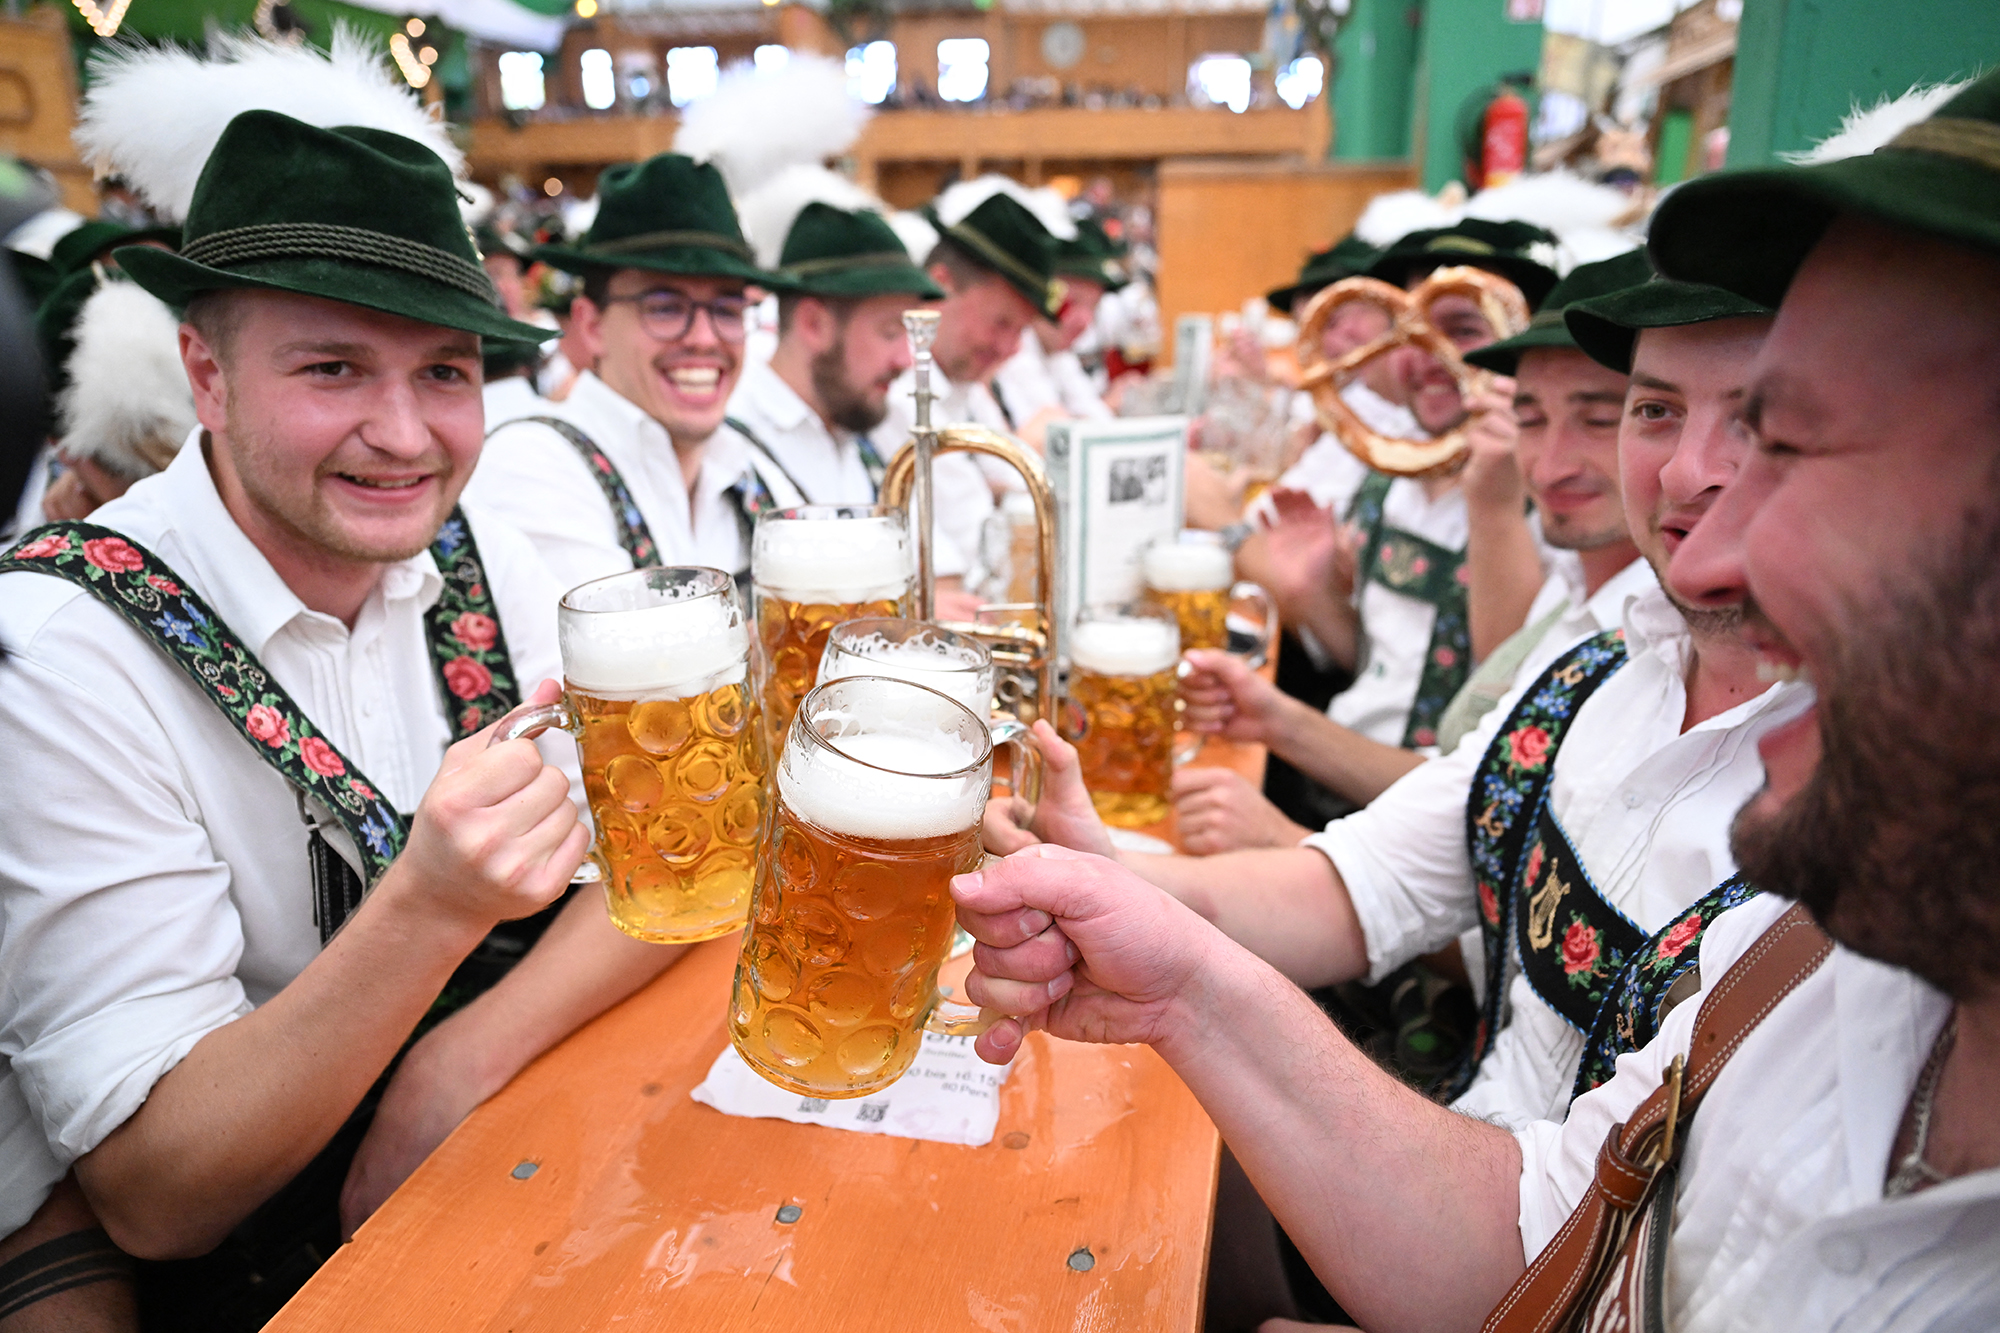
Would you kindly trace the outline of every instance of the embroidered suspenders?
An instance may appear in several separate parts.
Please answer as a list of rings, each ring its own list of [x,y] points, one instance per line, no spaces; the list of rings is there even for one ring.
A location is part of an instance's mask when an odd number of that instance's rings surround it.
[[[583,460],[591,476],[606,497],[619,530],[619,542],[630,558],[635,569],[659,564],[658,547],[622,476],[612,462],[581,429],[561,418],[549,415],[511,419],[493,428],[489,435],[505,427],[525,422],[547,426],[568,442]]]
[[[1438,721],[1471,672],[1472,662],[1467,589],[1464,579],[1464,554],[1387,524],[1383,510],[1394,477],[1372,472],[1357,492],[1346,517],[1364,531],[1356,582],[1363,587],[1370,582],[1433,606],[1436,617],[1401,745],[1410,748],[1436,744]]]
[[[1534,939],[1556,948],[1557,910],[1564,896],[1597,897],[1594,887],[1578,874],[1566,839],[1550,839],[1544,814],[1557,754],[1580,705],[1626,661],[1622,631],[1612,630],[1584,641],[1555,662],[1522,698],[1495,737],[1474,776],[1467,808],[1467,839],[1476,886],[1486,966],[1484,1003],[1470,1051],[1440,1091],[1445,1100],[1454,1099],[1468,1087],[1506,1019],[1507,943],[1518,934],[1524,961]],[[1587,959],[1580,931],[1574,956],[1553,960],[1568,987],[1570,961],[1594,977],[1614,970],[1599,938],[1596,955]],[[1559,855],[1550,856],[1551,841],[1560,842]]]
[[[365,883],[372,886],[401,850],[409,825],[352,761],[340,753],[200,596],[157,556],[108,527],[71,521],[40,528],[0,559],[0,572],[27,571],[64,578],[96,596],[157,646],[234,725],[259,755],[300,793],[328,809],[350,835],[363,861]],[[426,635],[443,699],[457,702],[446,710],[455,742],[488,724],[519,702],[519,690],[474,540],[461,512],[455,511],[442,528],[431,552],[444,578],[444,591],[426,619]],[[359,903],[363,888],[314,830],[315,917],[324,944]]]
[[[1616,1058],[1649,1044],[1673,1004],[1700,989],[1699,950],[1707,928],[1718,916],[1755,896],[1761,891],[1739,873],[1730,877],[1660,929],[1629,955],[1588,1029],[1586,1043],[1571,1095],[1576,1098],[1608,1081],[1614,1075]]]

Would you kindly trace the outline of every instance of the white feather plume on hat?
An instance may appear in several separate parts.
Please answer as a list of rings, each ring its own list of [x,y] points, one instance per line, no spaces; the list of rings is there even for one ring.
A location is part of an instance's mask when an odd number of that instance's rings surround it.
[[[179,320],[164,303],[131,281],[113,280],[102,283],[83,305],[74,329],[75,347],[67,363],[70,378],[57,403],[61,451],[71,459],[89,459],[124,477],[142,477],[164,469],[197,424],[192,395],[178,350]]]
[[[1486,220],[1526,222],[1554,233],[1559,238],[1555,253],[1533,257],[1563,275],[1577,264],[1605,258],[1636,248],[1640,236],[1626,233],[1617,222],[1632,211],[1632,198],[1614,188],[1592,182],[1565,170],[1521,175],[1508,183],[1476,193],[1467,201],[1461,216]]]
[[[866,209],[882,212],[886,208],[879,199],[840,174],[815,164],[787,166],[757,189],[737,201],[738,218],[747,239],[756,251],[758,264],[767,269],[777,268],[786,238],[800,213],[811,203],[822,203],[847,211]]]
[[[1046,188],[1030,189],[1003,175],[987,174],[946,188],[936,199],[933,210],[946,227],[955,225],[996,194],[1006,194],[1027,208],[1050,234],[1060,240],[1073,240],[1077,233],[1065,200],[1053,190]]]
[[[1369,245],[1384,248],[1412,232],[1448,226],[1462,216],[1461,211],[1448,207],[1432,196],[1418,190],[1404,190],[1379,195],[1371,199],[1356,223],[1354,234]]]
[[[938,230],[919,213],[912,211],[897,211],[887,215],[887,220],[914,262],[921,265],[928,259],[940,239]]]
[[[1854,104],[1838,129],[1809,150],[1780,154],[1786,161],[1798,165],[1813,165],[1869,154],[1882,147],[1903,130],[1933,115],[1937,109],[1966,87],[1970,80],[1953,83],[1915,86],[1896,98],[1885,97],[1869,108]]]
[[[271,110],[322,128],[360,126],[401,134],[436,152],[457,176],[463,174],[463,156],[442,125],[389,70],[375,45],[349,27],[336,25],[328,56],[308,47],[241,35],[212,35],[207,58],[177,47],[111,46],[91,61],[91,87],[84,97],[74,138],[81,153],[99,175],[120,174],[160,213],[184,221],[201,171],[226,126],[243,111]]]
[[[849,94],[844,64],[829,57],[796,52],[779,68],[759,68],[742,61],[721,73],[715,92],[685,107],[673,149],[700,162],[712,162],[720,170],[732,196],[739,199],[764,185],[786,166],[820,163],[849,149],[870,116],[870,108]]]

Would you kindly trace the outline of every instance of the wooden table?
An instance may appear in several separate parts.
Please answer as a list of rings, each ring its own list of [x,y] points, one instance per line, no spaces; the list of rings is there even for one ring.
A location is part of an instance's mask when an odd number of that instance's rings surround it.
[[[1032,1034],[1004,1090],[994,1141],[976,1149],[722,1114],[688,1097],[727,1042],[723,1013],[738,942],[732,936],[700,946],[655,982],[555,1047],[467,1120],[267,1327],[271,1330],[392,1330],[580,1333],[593,1329],[800,1330],[1193,1330],[1199,1327],[1219,1145],[1213,1125],[1174,1074],[1146,1047],[1076,1045]],[[1259,773],[1261,751],[1212,743],[1196,761]]]

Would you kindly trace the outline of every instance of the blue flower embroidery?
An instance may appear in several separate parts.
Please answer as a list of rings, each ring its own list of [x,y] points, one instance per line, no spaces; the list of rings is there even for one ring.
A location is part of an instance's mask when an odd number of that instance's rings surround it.
[[[192,647],[201,646],[201,640],[192,624],[174,616],[170,611],[151,623],[169,638],[178,640]]]
[[[210,622],[204,613],[190,600],[184,598],[180,601],[182,608],[194,623],[206,628]]]
[[[440,528],[434,543],[435,547],[448,558],[453,556],[465,544],[465,532],[462,520],[454,518],[449,520]]]
[[[369,847],[376,855],[387,858],[392,854],[390,839],[392,828],[387,823],[379,822],[379,809],[377,814],[371,814],[362,826],[362,832]]]

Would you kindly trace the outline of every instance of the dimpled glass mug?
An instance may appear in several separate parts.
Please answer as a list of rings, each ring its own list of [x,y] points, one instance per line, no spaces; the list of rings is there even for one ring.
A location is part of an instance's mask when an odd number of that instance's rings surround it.
[[[564,596],[557,611],[565,691],[558,703],[518,711],[495,733],[495,744],[558,725],[576,737],[596,836],[590,855],[604,883],[611,920],[621,931],[648,942],[683,943],[715,938],[740,928],[747,915],[765,803],[766,748],[748,675],[749,635],[730,576],[709,567],[641,569],[579,585]]]
[[[1139,828],[1164,820],[1171,809],[1171,779],[1175,760],[1174,739],[1179,713],[1180,640],[1177,619],[1165,608],[1139,604],[1082,607],[1069,641],[1070,669],[1061,732],[1078,750],[1082,776],[1101,820],[1116,827]]]
[[[927,1029],[961,1036],[984,1029],[979,1010],[942,1001],[936,981],[956,931],[949,879],[982,865],[979,827],[991,786],[992,746],[987,721],[944,694],[897,678],[857,675],[819,685],[801,703],[777,767],[770,845],[759,871],[751,917],[737,965],[728,1023],[733,1046],[748,1065],[771,1083],[804,1096],[833,1099],[862,1097],[890,1085],[909,1068]]]
[[[1265,590],[1255,583],[1234,580],[1233,556],[1217,534],[1191,529],[1147,544],[1140,559],[1147,601],[1170,609],[1179,623],[1181,649],[1225,649],[1230,647],[1229,613],[1236,602],[1254,602],[1259,608],[1259,625],[1246,655],[1253,666],[1261,666],[1268,656],[1271,626],[1275,623],[1274,605]]]

